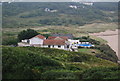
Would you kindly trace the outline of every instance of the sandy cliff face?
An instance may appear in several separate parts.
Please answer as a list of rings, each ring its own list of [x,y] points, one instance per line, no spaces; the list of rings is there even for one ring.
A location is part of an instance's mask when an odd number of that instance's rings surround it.
[[[119,43],[120,37],[120,30],[115,29],[117,30],[114,31],[108,30],[104,32],[97,33],[89,34],[91,35],[99,37],[107,41],[108,41],[108,45],[115,51],[117,56],[118,56],[118,57],[120,61],[120,47],[119,49],[120,45]]]

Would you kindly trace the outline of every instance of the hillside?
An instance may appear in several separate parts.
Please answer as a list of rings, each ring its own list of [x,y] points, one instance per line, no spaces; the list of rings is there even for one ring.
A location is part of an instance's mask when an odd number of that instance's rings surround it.
[[[9,47],[3,46],[2,50],[3,52],[2,56],[3,60],[3,79],[50,79],[85,79],[83,78],[90,79],[94,79],[94,77],[104,79],[118,79],[117,75],[120,70],[118,69],[117,64],[110,61],[104,60],[88,54],[79,52],[71,52],[62,50],[45,48],[29,47]]]
[[[40,26],[48,25],[63,26],[70,26],[74,25],[78,26],[82,26],[86,24],[96,23],[100,22],[105,23],[113,22],[117,22],[117,10],[118,4],[113,2],[109,3],[94,3],[94,5],[92,6],[85,5],[78,3],[74,3],[70,2],[60,3],[55,2],[53,3],[45,2],[47,3],[40,3],[20,2],[19,3],[15,2],[10,4],[6,3],[3,3],[3,28],[14,27],[12,28],[23,27],[33,26],[31,27]]]

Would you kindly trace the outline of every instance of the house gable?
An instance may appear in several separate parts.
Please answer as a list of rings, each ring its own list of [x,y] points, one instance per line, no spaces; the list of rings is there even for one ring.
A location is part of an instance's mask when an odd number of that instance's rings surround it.
[[[39,44],[42,45],[43,43],[43,39],[41,39],[38,37],[34,37],[30,39],[29,38],[30,42],[29,43],[33,45],[35,44]]]

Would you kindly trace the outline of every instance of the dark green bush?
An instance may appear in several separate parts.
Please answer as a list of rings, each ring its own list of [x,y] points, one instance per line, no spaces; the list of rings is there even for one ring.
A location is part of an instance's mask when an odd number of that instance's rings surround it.
[[[98,64],[97,66],[99,68],[99,62],[101,67],[103,66],[109,67],[112,66],[116,66],[116,64],[111,62],[102,60],[97,58],[94,56],[82,53],[76,52],[71,52],[62,50],[46,48],[34,47],[9,47],[3,46],[2,51],[3,75],[3,79],[75,79],[81,76],[78,75],[80,75],[82,76],[81,72],[86,69],[90,67],[87,66],[92,66],[89,64],[92,64],[94,66],[91,67],[96,67],[94,65]],[[116,69],[114,68],[111,69],[113,70],[108,70],[106,71],[116,72]],[[101,62],[104,62],[102,66],[101,66]],[[88,75],[87,76],[91,75],[90,71]],[[114,73],[109,73],[110,76]],[[96,76],[97,78],[97,74],[96,72]],[[78,59],[75,58],[77,57]],[[108,66],[105,65],[107,64]]]
[[[13,37],[6,37],[8,38],[3,38],[2,43],[2,45],[17,45],[18,41],[17,38]]]
[[[32,29],[29,29],[21,31],[18,35],[18,40],[20,41],[25,39],[29,39],[37,35],[38,35],[38,31],[37,33],[36,31]]]
[[[52,70],[54,71],[49,71],[42,74],[42,78],[45,79],[51,80],[60,79],[77,79],[75,74],[74,73],[74,72],[67,71],[61,70],[63,71],[56,71]]]
[[[3,52],[2,56],[3,60],[2,58],[3,62],[2,60],[3,64],[3,79],[34,79],[38,78],[36,79],[40,78],[40,74],[41,74],[39,71],[44,70],[45,72],[45,69],[50,69],[46,67],[49,67],[47,66],[59,67],[62,65],[58,62],[47,57],[37,54],[27,51],[26,51],[23,49],[16,48],[10,47],[8,48],[3,48],[2,51]],[[34,68],[40,66],[38,67],[43,66],[40,68],[38,69]],[[44,68],[41,68],[43,67],[44,65]],[[38,71],[36,71],[37,69]]]
[[[98,49],[103,53],[105,54],[96,54],[96,57],[99,57],[103,59],[109,60],[115,62],[117,62],[118,58],[117,58],[116,54],[113,49],[111,49],[109,45],[105,44],[101,44],[103,45],[96,46],[96,49]]]
[[[81,77],[80,75],[80,78],[85,79],[119,79],[119,77],[120,67],[114,67],[104,68],[100,67],[102,68],[92,68],[85,71],[81,74],[83,76]]]

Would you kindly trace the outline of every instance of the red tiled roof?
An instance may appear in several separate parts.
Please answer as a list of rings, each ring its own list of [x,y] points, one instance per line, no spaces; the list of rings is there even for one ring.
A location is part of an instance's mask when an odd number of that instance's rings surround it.
[[[55,39],[57,37],[53,36],[50,36],[46,39]]]
[[[48,40],[44,40],[43,43],[45,45],[65,45],[65,40],[54,40],[46,39]]]
[[[36,35],[35,37],[41,38],[40,39],[43,39],[47,37],[44,37],[43,35]],[[34,38],[34,37],[33,37]]]
[[[67,40],[68,38],[69,37],[61,36],[49,36],[48,39],[53,39],[60,38],[64,40]]]

